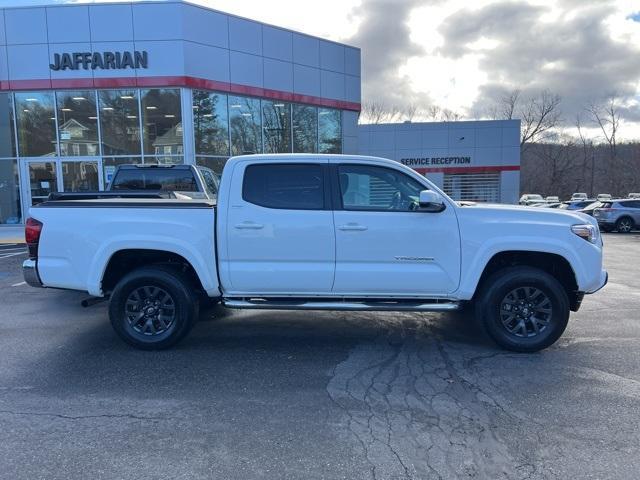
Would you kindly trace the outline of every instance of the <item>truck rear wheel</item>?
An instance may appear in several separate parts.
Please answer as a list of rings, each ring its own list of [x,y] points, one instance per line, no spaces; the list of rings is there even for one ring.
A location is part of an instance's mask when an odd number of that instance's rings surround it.
[[[177,270],[164,266],[150,266],[131,271],[117,284],[112,293],[109,308],[110,321],[117,334],[127,343],[137,348],[145,350],[156,350],[169,348],[181,340],[190,330],[198,315],[198,301],[193,288],[186,276]]]
[[[477,310],[481,321],[489,336],[500,346],[506,349],[519,352],[533,352],[541,350],[551,345],[563,334],[568,322],[570,309],[568,297],[564,288],[555,278],[543,271],[532,267],[522,266],[513,266],[495,272],[482,284],[477,303]]]

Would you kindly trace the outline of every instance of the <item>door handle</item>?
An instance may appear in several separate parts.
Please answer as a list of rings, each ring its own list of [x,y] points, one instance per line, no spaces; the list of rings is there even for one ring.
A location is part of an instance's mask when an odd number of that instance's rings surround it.
[[[342,225],[338,227],[339,230],[344,231],[364,231],[368,229],[368,227],[354,223],[350,223],[348,224]]]
[[[247,229],[256,230],[264,228],[264,225],[255,223],[253,222],[244,222],[240,224],[236,224],[235,227],[237,229]]]

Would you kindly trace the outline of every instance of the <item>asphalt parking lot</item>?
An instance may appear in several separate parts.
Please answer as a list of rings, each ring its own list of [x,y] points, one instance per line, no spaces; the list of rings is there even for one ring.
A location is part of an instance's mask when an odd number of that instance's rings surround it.
[[[470,314],[382,314],[271,312],[233,312],[218,308],[205,312],[190,336],[172,351],[143,352],[130,349],[115,336],[108,322],[105,303],[82,309],[82,293],[34,289],[21,283],[22,246],[0,248],[0,479],[130,478],[287,479],[560,478],[638,478],[640,460],[640,235],[605,234],[605,257],[611,280],[604,290],[586,299],[558,344],[538,354],[515,354],[498,350],[474,324]]]

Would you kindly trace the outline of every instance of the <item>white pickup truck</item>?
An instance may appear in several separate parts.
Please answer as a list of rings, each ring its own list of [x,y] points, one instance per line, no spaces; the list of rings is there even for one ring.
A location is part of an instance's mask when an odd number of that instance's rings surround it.
[[[87,291],[91,296],[110,300],[109,318],[120,338],[141,349],[168,348],[184,337],[197,319],[199,302],[206,296],[232,308],[373,311],[450,311],[472,302],[486,331],[502,347],[517,351],[537,351],[554,343],[566,328],[570,311],[577,311],[585,294],[602,289],[608,278],[602,267],[602,241],[595,219],[578,213],[498,205],[458,205],[423,176],[397,162],[373,157],[289,154],[285,155],[250,155],[230,159],[224,168],[217,201],[105,198],[47,201],[32,208],[25,228],[30,257],[23,265],[25,279],[30,285]]]

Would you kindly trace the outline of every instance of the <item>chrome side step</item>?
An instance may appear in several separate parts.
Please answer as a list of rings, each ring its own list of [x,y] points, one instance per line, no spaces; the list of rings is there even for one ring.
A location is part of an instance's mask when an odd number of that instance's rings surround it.
[[[454,311],[460,309],[460,302],[447,301],[443,300],[423,301],[401,300],[366,300],[358,301],[346,299],[342,301],[331,299],[323,300],[246,298],[224,298],[223,303],[226,307],[242,309],[266,309],[289,310],[330,310],[353,311],[396,311],[431,312]]]

